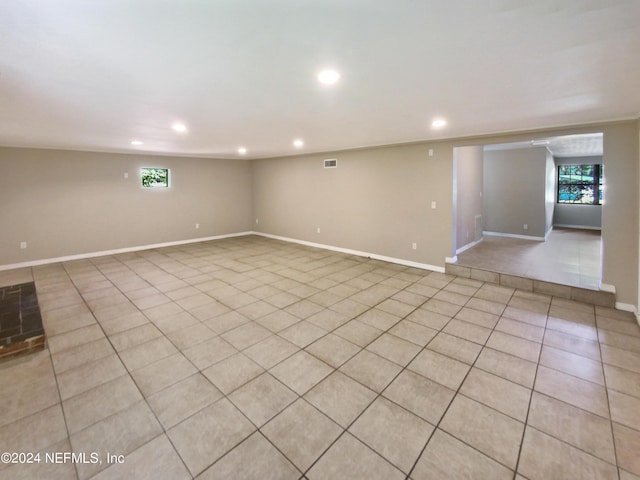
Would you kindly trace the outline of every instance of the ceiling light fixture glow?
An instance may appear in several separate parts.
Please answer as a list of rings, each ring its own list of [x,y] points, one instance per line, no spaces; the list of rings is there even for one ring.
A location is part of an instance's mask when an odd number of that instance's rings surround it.
[[[244,147],[239,147],[237,151],[239,155],[245,155],[247,153],[247,149]]]
[[[178,123],[172,125],[172,129],[177,132],[182,133],[186,132],[187,131],[187,127],[184,124]]]
[[[304,141],[300,139],[296,139],[293,141],[293,145],[297,148],[300,148],[304,146]]]
[[[319,82],[326,85],[332,85],[336,83],[340,78],[340,74],[336,71],[331,69],[327,69],[320,72],[317,77]]]
[[[144,144],[145,143],[139,140],[132,140],[130,143],[135,146],[139,146]]]
[[[447,124],[446,120],[442,119],[437,119],[433,121],[431,125],[434,128],[441,128],[447,125]]]

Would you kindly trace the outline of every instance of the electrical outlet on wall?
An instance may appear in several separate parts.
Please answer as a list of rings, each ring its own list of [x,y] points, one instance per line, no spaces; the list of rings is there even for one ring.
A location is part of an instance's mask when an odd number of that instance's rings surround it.
[[[413,250],[417,250],[417,243],[413,242],[412,244],[412,248]]]
[[[199,229],[200,228],[200,224],[198,223],[195,224],[195,229]]]
[[[27,247],[27,243],[26,241],[22,241],[21,243],[20,241],[20,248],[22,249],[26,249]]]
[[[524,224],[523,227],[523,228],[526,232],[528,229],[528,224]]]
[[[317,227],[317,233],[320,234],[321,232],[320,227]]]

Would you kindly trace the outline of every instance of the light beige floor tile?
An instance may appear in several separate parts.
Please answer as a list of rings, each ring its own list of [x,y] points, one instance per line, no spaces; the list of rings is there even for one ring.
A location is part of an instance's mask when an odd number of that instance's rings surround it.
[[[359,415],[360,415],[376,396],[376,393],[353,380],[338,371],[336,371],[307,393],[304,398],[344,428],[345,428]]]
[[[433,339],[438,332],[435,330],[407,320],[403,320],[388,331],[393,335],[413,343],[421,347],[423,347]]]
[[[482,346],[455,336],[441,332],[428,344],[427,349],[431,350],[450,357],[462,362],[469,364],[473,364],[481,350]]]
[[[36,479],[59,480],[77,479],[75,468],[73,462],[62,463],[47,462],[45,457],[47,453],[56,452],[68,452],[72,451],[69,441],[66,439],[39,451],[41,460],[40,463],[32,463],[0,464],[0,477],[12,480],[32,480]]]
[[[61,441],[67,439],[67,433],[64,416],[59,404],[56,404],[31,415],[26,416],[11,423],[6,424],[0,427],[0,444],[3,451],[16,452],[37,452]],[[4,462],[0,464],[0,477],[4,477],[2,471],[7,465]]]
[[[262,433],[302,471],[306,471],[324,452],[342,432],[343,429],[304,400],[299,399],[273,419],[261,429]]]
[[[609,418],[609,410],[607,402],[607,396],[604,387],[563,373],[543,366],[539,366],[535,386],[535,390],[544,394],[599,415],[605,418]]]
[[[104,459],[108,453],[116,455],[127,455],[153,438],[162,433],[162,429],[149,408],[145,402],[138,402],[130,407],[95,424],[71,436],[71,444],[75,453],[85,452],[88,458],[92,452],[98,453],[99,458]],[[78,475],[81,480],[89,478],[107,467],[107,463],[103,461],[102,463],[83,463],[77,464]]]
[[[537,429],[610,463],[615,464],[615,455],[610,422],[606,419],[534,391],[531,403],[528,424]]]
[[[335,370],[325,363],[319,360],[305,351],[300,351],[277,365],[270,370],[271,374],[299,395],[303,395],[310,389]]]
[[[256,428],[225,398],[207,407],[171,429],[167,433],[173,445],[192,475],[197,475],[203,471],[235,446],[254,432]]]
[[[198,373],[164,389],[153,395],[147,399],[148,403],[165,429],[168,429],[207,406],[213,403],[222,397],[222,393],[203,376]]]
[[[410,477],[416,480],[448,480],[471,479],[486,479],[507,480],[513,478],[513,472],[502,465],[439,429],[433,435]]]
[[[534,362],[538,361],[541,345],[536,342],[532,342],[528,340],[503,333],[498,331],[494,331],[487,342],[486,346],[498,351],[519,357],[526,360]]]
[[[383,331],[374,327],[361,322],[358,320],[352,320],[334,331],[335,334],[361,347],[364,347],[381,335],[382,335]]]
[[[561,332],[552,330],[546,330],[543,344],[578,355],[587,357],[593,360],[600,361],[600,348],[597,342],[595,342]]]
[[[532,325],[522,322],[504,317],[496,324],[496,330],[515,336],[520,337],[535,342],[542,343],[544,335],[544,328]]]
[[[466,318],[462,317],[459,318],[475,323],[470,318],[476,317],[476,323],[489,328],[488,322],[497,321],[497,316],[501,316],[507,306],[503,303],[495,302],[477,297],[472,297],[459,314],[465,310],[473,309],[474,311],[478,311],[482,313],[487,313],[496,317],[477,316],[477,314],[469,312],[469,317]]]
[[[187,329],[199,324],[199,320],[189,312],[183,311],[179,311],[179,312],[165,316],[152,320],[153,324],[166,335],[167,334],[183,329]]]
[[[405,473],[409,473],[435,427],[404,409],[382,397],[378,397],[349,429],[350,433],[372,448],[379,454]]]
[[[183,353],[196,367],[202,370],[238,352],[236,349],[221,337],[214,337],[187,349]]]
[[[130,478],[138,480],[152,480],[164,478],[179,480],[189,480],[191,476],[175,450],[164,433],[126,456],[125,462],[113,465],[93,477],[96,480],[117,480],[125,478]]]
[[[239,478],[250,480],[292,480],[300,478],[300,472],[259,433],[255,433],[247,439],[208,469],[198,478],[204,480],[210,479]],[[250,462],[246,462],[247,457],[254,460]]]
[[[297,399],[297,395],[281,383],[268,373],[265,373],[254,379],[230,394],[228,398],[259,428]]]
[[[157,392],[197,372],[195,367],[181,354],[177,354],[167,357],[159,361],[137,370],[131,373],[134,380],[146,398]]]
[[[379,330],[385,331],[389,329],[400,321],[401,317],[389,313],[377,308],[372,308],[356,318],[358,321],[375,328]]]
[[[248,318],[235,311],[229,311],[216,316],[202,322],[208,327],[218,334],[222,334],[230,331],[249,322]]]
[[[301,319],[293,315],[282,310],[277,310],[258,319],[257,322],[258,323],[272,332],[276,333],[286,328],[299,322]]]
[[[320,305],[307,300],[302,300],[286,307],[284,311],[293,315],[301,319],[305,319],[316,313],[320,312],[325,308]],[[350,302],[348,299],[331,306],[331,310],[341,313],[340,309],[346,307],[343,305],[339,305],[343,302]],[[363,308],[367,308],[355,302],[351,302],[352,303],[358,305]]]
[[[439,384],[413,372],[405,370],[386,388],[382,395],[398,404],[434,425],[439,422],[454,396],[455,392]]]
[[[622,468],[636,475],[640,475],[640,457],[638,454],[640,447],[640,431],[632,429],[614,422],[613,427],[618,465]]]
[[[605,364],[603,365],[608,388],[640,398],[640,374],[621,368],[611,365]]]
[[[366,347],[366,350],[370,351],[395,363],[402,367],[406,366],[417,354],[420,350],[420,347],[414,344],[390,334],[383,334]]]
[[[423,304],[420,308],[445,316],[452,318],[461,310],[462,306],[452,303],[438,299],[434,297],[429,300]],[[435,326],[431,328],[436,328]]]
[[[522,475],[531,480],[563,480],[569,478],[578,478],[586,480],[602,480],[619,478],[615,467],[569,445],[530,427],[527,427],[523,443],[521,456],[518,470]]]
[[[602,363],[591,359],[562,350],[544,345],[540,357],[540,365],[542,365],[601,385],[604,385],[604,379]]]
[[[243,353],[264,368],[269,369],[286,358],[292,355],[300,349],[298,346],[278,336],[272,336],[246,349]]]
[[[58,386],[62,400],[65,400],[121,376],[125,374],[126,370],[117,355],[113,354],[93,362],[68,370],[57,376]]]
[[[632,371],[636,373],[640,373],[640,354],[620,349],[606,345],[601,345],[603,363],[612,365]]]
[[[476,368],[472,368],[460,389],[461,393],[475,400],[493,408],[511,417],[524,423],[526,421],[530,398],[531,394],[531,390],[522,386],[500,377]]]
[[[331,333],[310,344],[305,350],[326,363],[336,368],[338,368],[357,353],[360,351],[360,347],[353,344],[336,335]]]
[[[594,321],[593,325],[587,325],[578,322],[554,317],[550,315],[547,322],[546,328],[549,329],[562,332],[566,334],[578,337],[591,341],[598,341],[598,334]]]
[[[429,350],[424,350],[409,364],[408,369],[454,390],[458,389],[471,367],[454,359]]]
[[[66,349],[76,347],[105,337],[104,333],[98,324],[94,324],[89,326],[77,329],[60,335],[52,336],[47,331],[47,342],[49,349],[52,354],[60,352]]]
[[[114,334],[109,336],[109,340],[117,351],[120,352],[137,346],[162,336],[162,332],[155,327],[152,323],[148,322],[120,333]]]
[[[542,313],[528,310],[510,305],[506,307],[503,313],[503,317],[509,318],[515,320],[535,326],[540,327],[545,327],[547,319],[546,313]]]
[[[265,370],[242,353],[237,353],[217,363],[202,371],[202,372],[216,387],[226,395],[264,372]]]
[[[466,397],[458,395],[451,404],[440,425],[443,430],[470,445],[511,469],[515,469],[523,431],[524,424]]]
[[[611,414],[611,419],[615,422],[635,429],[640,431],[640,398],[635,397],[609,389],[608,394],[609,403]]]
[[[612,346],[624,350],[626,350],[640,354],[640,337],[632,335],[605,330],[600,329],[598,336],[600,343]]]
[[[278,335],[301,348],[304,348],[326,334],[326,331],[304,320],[278,333]]]
[[[490,329],[495,327],[500,317],[498,315],[472,308],[474,304],[473,300],[480,302],[488,302],[474,298],[463,308],[458,313],[455,318],[478,326]],[[491,307],[480,303],[480,307],[490,308]],[[499,304],[495,304],[501,306],[500,312],[505,307]]]
[[[132,371],[146,366],[174,354],[179,352],[172,343],[163,335],[147,342],[123,351],[119,353],[121,359],[129,371]]]
[[[536,363],[532,362],[489,348],[484,348],[480,354],[474,366],[478,368],[516,383],[528,388],[532,388],[534,384],[537,366]]]
[[[351,359],[340,368],[340,371],[366,386],[374,391],[381,392],[393,379],[401,370],[401,367],[373,353],[363,350]]]
[[[64,401],[63,404],[68,430],[72,434],[81,430],[109,416],[127,408],[142,399],[142,396],[129,375],[124,375]]]
[[[327,331],[331,331],[341,326],[350,320],[351,318],[329,309],[325,309],[310,316],[305,320]]]
[[[53,362],[56,373],[59,374],[65,371],[99,359],[109,355],[115,353],[111,345],[105,337],[101,339],[63,351],[59,353],[52,355]]]
[[[168,333],[167,337],[178,349],[182,351],[199,344],[216,336],[216,333],[205,325],[201,323],[197,323],[186,328],[173,331]]]
[[[344,478],[376,480],[385,480],[404,479],[405,475],[350,434],[345,433],[313,467],[308,471],[306,476],[310,480],[316,480],[334,478]]]
[[[407,320],[435,330],[440,330],[450,321],[452,317],[447,315],[435,312],[427,309],[424,306],[416,310],[406,317]]]
[[[472,342],[483,345],[487,340],[491,333],[491,329],[479,326],[475,324],[454,318],[446,326],[442,331],[446,333],[466,340]]]

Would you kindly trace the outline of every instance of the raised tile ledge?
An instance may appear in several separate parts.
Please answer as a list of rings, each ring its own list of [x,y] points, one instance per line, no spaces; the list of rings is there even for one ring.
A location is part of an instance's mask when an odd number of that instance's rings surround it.
[[[445,273],[457,276],[520,289],[521,290],[564,298],[603,307],[615,308],[616,304],[616,300],[615,293],[603,290],[595,290],[550,282],[514,275],[491,271],[450,263],[445,263]]]

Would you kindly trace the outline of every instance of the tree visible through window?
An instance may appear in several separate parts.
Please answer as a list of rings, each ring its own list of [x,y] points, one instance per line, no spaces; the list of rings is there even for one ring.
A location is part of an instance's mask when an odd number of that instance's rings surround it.
[[[587,204],[598,205],[603,203],[603,186],[602,165],[558,165],[558,189],[557,202],[568,204]]]
[[[141,171],[142,186],[147,188],[162,187],[169,187],[169,170],[161,168],[142,168]]]

